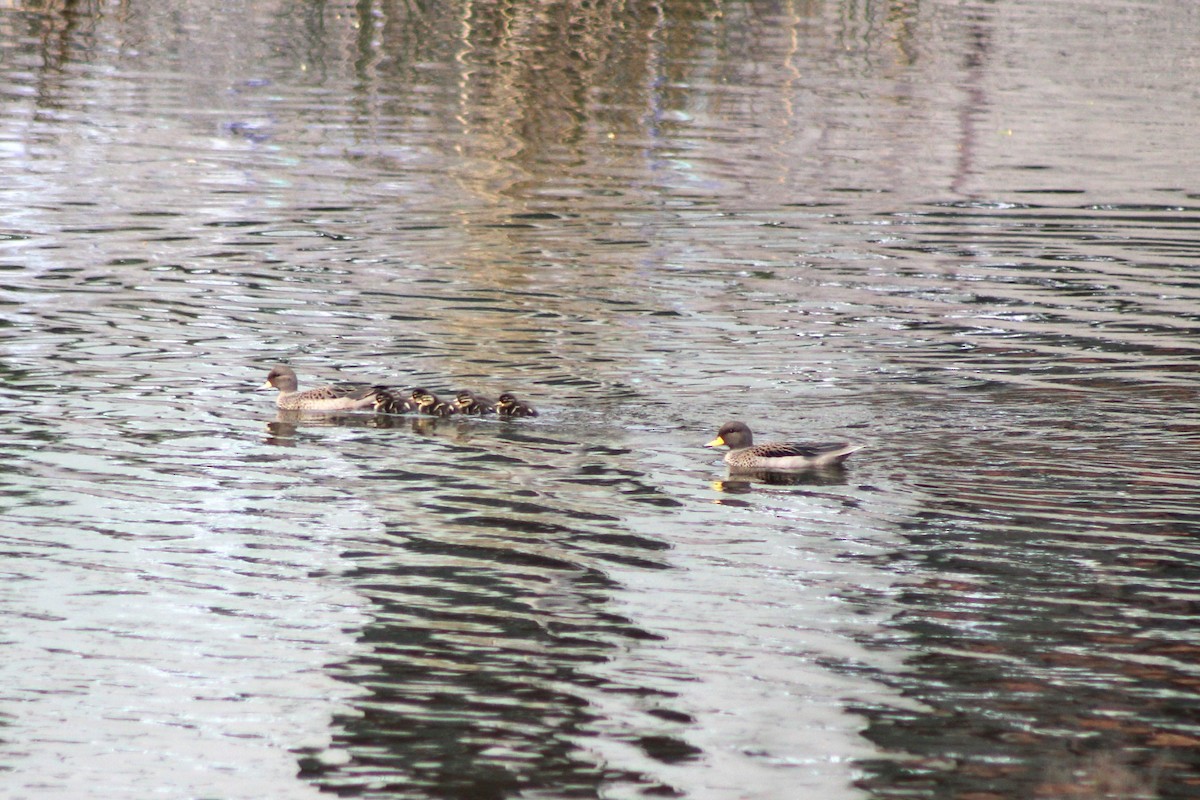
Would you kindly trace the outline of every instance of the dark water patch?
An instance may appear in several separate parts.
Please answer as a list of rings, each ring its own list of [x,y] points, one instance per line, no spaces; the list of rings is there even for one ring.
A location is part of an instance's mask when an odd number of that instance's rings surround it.
[[[1106,763],[1131,782],[1131,792],[1167,797],[1188,797],[1194,789],[1186,776],[1197,768],[1193,657],[1198,647],[1191,633],[1200,605],[1195,537],[1200,525],[1194,502],[1199,486],[1189,466],[1196,460],[1181,442],[1147,441],[1144,447],[1112,446],[1112,421],[1088,398],[1079,398],[1079,415],[1063,416],[1055,428],[1038,435],[1012,418],[995,440],[976,431],[961,437],[961,452],[974,454],[977,465],[969,471],[924,473],[919,480],[928,502],[904,528],[907,543],[898,558],[922,577],[900,592],[888,640],[914,651],[903,670],[882,678],[924,709],[865,709],[871,741],[920,756],[911,763],[870,762],[864,786],[879,797],[965,793],[985,774],[992,791],[1005,796],[1050,794],[1060,775]],[[1098,780],[1095,775],[1074,775],[1074,782]]]
[[[683,763],[698,756],[679,733],[687,712],[673,708],[673,694],[611,671],[608,664],[631,642],[662,641],[611,604],[620,587],[608,574],[614,569],[669,569],[648,556],[666,550],[662,541],[626,528],[617,494],[582,477],[592,494],[581,495],[574,480],[579,460],[602,468],[610,448],[582,447],[552,430],[518,422],[482,424],[475,458],[428,462],[424,471],[403,474],[413,497],[390,510],[383,548],[359,550],[346,577],[372,602],[371,621],[362,631],[363,655],[336,667],[339,675],[368,691],[353,716],[337,717],[330,748],[310,752],[301,763],[314,781],[328,791],[381,797],[401,790],[413,796],[507,796],[514,792],[593,797],[602,786],[624,785],[661,791],[664,782],[648,774],[607,763],[594,747],[633,746],[657,764]],[[617,724],[600,708],[625,708]],[[626,483],[647,479],[635,470],[623,470]],[[373,470],[372,478],[398,474],[392,467]],[[379,770],[391,777],[384,788]]]
[[[593,712],[595,693],[621,693],[630,688],[591,674],[588,665],[603,665],[620,639],[648,637],[622,616],[603,612],[606,595],[614,587],[600,572],[585,568],[574,558],[550,558],[496,541],[496,547],[480,547],[442,537],[405,536],[398,541],[405,554],[386,566],[366,567],[352,576],[376,601],[375,622],[365,630],[363,640],[374,654],[343,666],[349,681],[360,682],[371,691],[358,716],[339,720],[333,746],[349,754],[344,764],[323,754],[310,765],[318,782],[329,790],[374,796],[390,793],[374,776],[383,768],[410,792],[440,796],[508,796],[511,792],[552,791],[558,796],[588,796],[608,783],[659,784],[647,777],[606,766],[579,746],[591,737],[612,735],[602,717]],[[683,752],[684,745],[663,732],[659,749],[663,760]],[[632,741],[643,737],[632,732],[616,736]],[[669,706],[670,696],[656,695],[658,703]]]
[[[548,513],[557,516],[556,512],[562,513],[564,509],[549,508],[543,505],[519,500],[509,497],[493,497],[473,495],[453,495],[441,494],[439,501],[466,506],[477,505],[500,509],[510,513],[521,514],[543,515]],[[572,508],[569,515],[576,519],[582,519],[592,522],[618,522],[621,517],[611,514],[586,511]]]

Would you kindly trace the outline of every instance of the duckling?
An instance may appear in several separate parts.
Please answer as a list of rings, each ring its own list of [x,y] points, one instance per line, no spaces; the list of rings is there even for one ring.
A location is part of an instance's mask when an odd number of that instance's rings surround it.
[[[722,425],[716,438],[704,446],[709,447],[727,446],[731,449],[723,458],[732,471],[755,471],[796,470],[839,465],[854,452],[866,446],[859,444],[840,443],[832,444],[806,444],[787,442],[777,442],[754,445],[752,432],[744,422],[732,421]]]
[[[533,407],[517,399],[513,394],[506,392],[500,395],[495,407],[495,411],[500,417],[509,419],[521,417],[538,417],[538,412]]]
[[[441,399],[436,395],[422,388],[412,390],[411,397],[416,404],[418,413],[432,416],[443,417],[456,414],[457,410],[454,405]]]
[[[455,396],[454,405],[459,413],[466,415],[479,415],[495,413],[496,407],[494,403],[487,398],[468,390],[459,390]]]
[[[391,390],[381,388],[376,394],[374,407],[375,413],[397,415],[410,414],[418,411],[418,406],[412,398],[403,396]]]
[[[271,369],[262,388],[273,388],[278,390],[276,404],[278,408],[285,410],[322,412],[369,410],[375,408],[378,398],[386,393],[384,387],[347,384],[335,384],[322,386],[302,391],[298,391],[298,379],[293,369],[285,365],[277,365]]]

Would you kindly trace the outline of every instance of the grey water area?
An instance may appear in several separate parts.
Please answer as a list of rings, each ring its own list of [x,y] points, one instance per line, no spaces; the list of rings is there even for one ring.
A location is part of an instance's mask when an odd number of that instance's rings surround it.
[[[8,798],[874,798],[1193,797],[1200,793],[1200,332],[1199,7],[1128,0],[865,2],[401,2],[5,2],[0,13],[0,796]],[[517,393],[542,411],[536,419],[425,419],[367,414],[283,415],[260,385],[274,363],[294,366],[305,388],[332,381]],[[738,418],[760,439],[864,442],[842,471],[732,476],[706,441]]]

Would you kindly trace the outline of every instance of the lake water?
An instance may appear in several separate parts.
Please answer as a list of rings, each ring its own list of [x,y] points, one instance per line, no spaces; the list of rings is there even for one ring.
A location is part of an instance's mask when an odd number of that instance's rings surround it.
[[[868,2],[216,3],[84,3],[7,3],[0,11],[0,451],[6,464],[0,484],[0,795],[15,798],[826,798],[830,800],[1193,797],[1200,793],[1200,178],[1195,152],[1200,10],[1131,0]],[[542,410],[538,419],[439,421],[365,415],[286,418],[259,386],[274,363],[290,363],[309,387],[330,380],[519,392]],[[761,437],[866,441],[842,473],[731,477],[708,442],[727,419],[745,419]]]

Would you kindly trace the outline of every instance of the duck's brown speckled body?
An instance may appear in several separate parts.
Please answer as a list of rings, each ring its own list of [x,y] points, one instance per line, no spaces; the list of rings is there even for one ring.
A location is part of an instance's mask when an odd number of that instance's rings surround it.
[[[283,410],[316,412],[374,410],[377,404],[389,396],[387,390],[380,386],[353,384],[331,384],[300,391],[295,371],[286,365],[276,365],[270,372],[262,388],[277,388],[276,405]]]
[[[724,461],[732,470],[753,471],[782,471],[807,469],[837,465],[866,445],[846,443],[824,443],[814,444],[791,442],[774,442],[754,445],[752,432],[744,422],[726,422],[720,429],[716,438],[708,443],[707,447],[729,446],[730,450],[724,457]]]

